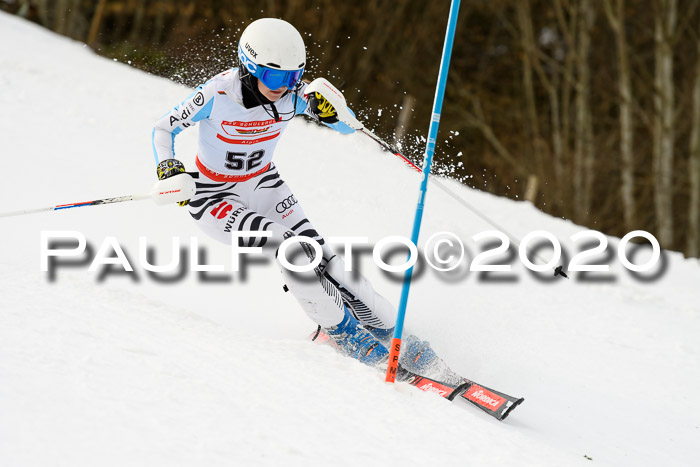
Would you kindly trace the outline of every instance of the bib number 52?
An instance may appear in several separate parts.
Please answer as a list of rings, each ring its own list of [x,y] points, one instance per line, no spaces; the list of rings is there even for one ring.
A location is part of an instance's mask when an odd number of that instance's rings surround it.
[[[231,170],[242,170],[249,171],[261,165],[261,161],[265,152],[264,150],[258,150],[249,154],[244,152],[227,152],[226,157],[226,161],[225,167]]]

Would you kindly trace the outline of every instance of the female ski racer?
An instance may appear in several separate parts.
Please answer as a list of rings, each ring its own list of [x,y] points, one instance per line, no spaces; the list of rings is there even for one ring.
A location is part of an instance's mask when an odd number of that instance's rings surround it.
[[[232,244],[232,231],[263,231],[272,233],[271,237],[239,238],[239,246],[261,247],[263,252],[274,258],[281,240],[296,236],[314,239],[321,247],[322,260],[318,267],[308,273],[293,273],[282,266],[283,281],[309,317],[325,331],[345,353],[369,365],[377,365],[386,361],[396,313],[390,303],[375,291],[366,279],[346,272],[343,260],[330,249],[305,215],[301,205],[272,162],[275,147],[292,117],[304,114],[342,133],[355,131],[338,120],[336,111],[320,93],[306,93],[307,84],[301,80],[306,63],[306,51],[302,37],[292,25],[280,19],[264,18],[253,22],[243,31],[238,48],[238,67],[220,73],[196,89],[194,93],[158,120],[153,131],[153,143],[159,181],[174,176],[188,176],[182,163],[174,158],[174,138],[185,129],[199,124],[196,194],[189,200],[188,209],[195,222],[205,233],[222,242]],[[420,371],[440,361],[427,343],[411,336],[405,338],[401,361],[409,370]],[[308,266],[317,254],[306,242],[293,243]],[[295,253],[291,251],[285,256],[293,257]]]

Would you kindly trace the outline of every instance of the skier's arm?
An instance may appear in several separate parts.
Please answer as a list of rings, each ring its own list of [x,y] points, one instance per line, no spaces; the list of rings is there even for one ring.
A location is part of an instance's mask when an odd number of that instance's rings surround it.
[[[296,105],[296,114],[303,113],[331,128],[343,134],[353,133],[355,130],[350,127],[343,122],[338,120],[337,113],[334,108],[323,99],[312,95],[308,97],[304,97],[305,82],[298,91]],[[348,108],[349,112],[354,116],[352,110]]]
[[[152,139],[153,150],[156,163],[174,158],[174,139],[182,130],[195,125],[198,121],[210,117],[216,93],[215,83],[211,81],[198,87],[191,95],[160,118],[156,123],[153,130]]]

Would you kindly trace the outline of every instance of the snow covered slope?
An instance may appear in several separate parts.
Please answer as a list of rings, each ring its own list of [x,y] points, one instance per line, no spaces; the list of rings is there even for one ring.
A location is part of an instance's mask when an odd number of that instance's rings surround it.
[[[378,373],[303,340],[314,326],[281,287],[279,273],[273,264],[254,264],[246,278],[218,273],[216,282],[185,269],[183,277],[164,284],[138,265],[138,237],[146,235],[159,263],[169,260],[171,239],[197,237],[209,264],[229,265],[229,251],[200,234],[183,209],[173,206],[159,208],[145,201],[0,219],[0,465],[351,465],[380,463],[490,465],[696,465],[700,427],[700,265],[675,253],[664,254],[665,271],[649,281],[637,279],[621,268],[615,255],[605,259],[612,266],[606,280],[538,280],[514,259],[512,273],[483,279],[473,271],[447,276],[426,269],[413,284],[406,325],[430,342],[455,370],[482,383],[527,399],[506,422],[498,423],[475,409],[462,408],[404,385],[386,386]],[[149,191],[156,175],[150,145],[151,123],[190,92],[186,88],[95,56],[87,48],[14,17],[0,14],[0,168],[0,212]],[[342,136],[298,118],[280,142],[275,162],[319,231],[329,236],[368,236],[373,243],[389,235],[409,236],[419,178],[363,135]],[[59,268],[54,281],[40,271],[40,231],[67,230],[82,232],[95,251],[109,235],[116,238],[137,271],[101,276],[87,272],[89,263]],[[520,238],[536,229],[554,233],[571,257],[580,245],[568,238],[583,228],[545,215],[528,204],[505,200],[449,183],[450,188]],[[470,236],[492,228],[433,186],[428,195],[422,240],[439,231],[451,231],[466,242],[472,259],[478,249]],[[360,268],[391,301],[398,302],[400,281],[382,273],[365,253]],[[194,130],[178,137],[177,154],[190,168],[196,148]],[[608,238],[613,252],[619,240]]]

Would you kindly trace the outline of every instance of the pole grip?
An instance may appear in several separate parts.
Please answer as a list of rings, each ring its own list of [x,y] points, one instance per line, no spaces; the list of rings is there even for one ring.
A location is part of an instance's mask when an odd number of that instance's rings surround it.
[[[392,338],[390,349],[389,358],[385,380],[387,382],[394,383],[397,375],[398,367],[401,345],[401,338]]]

